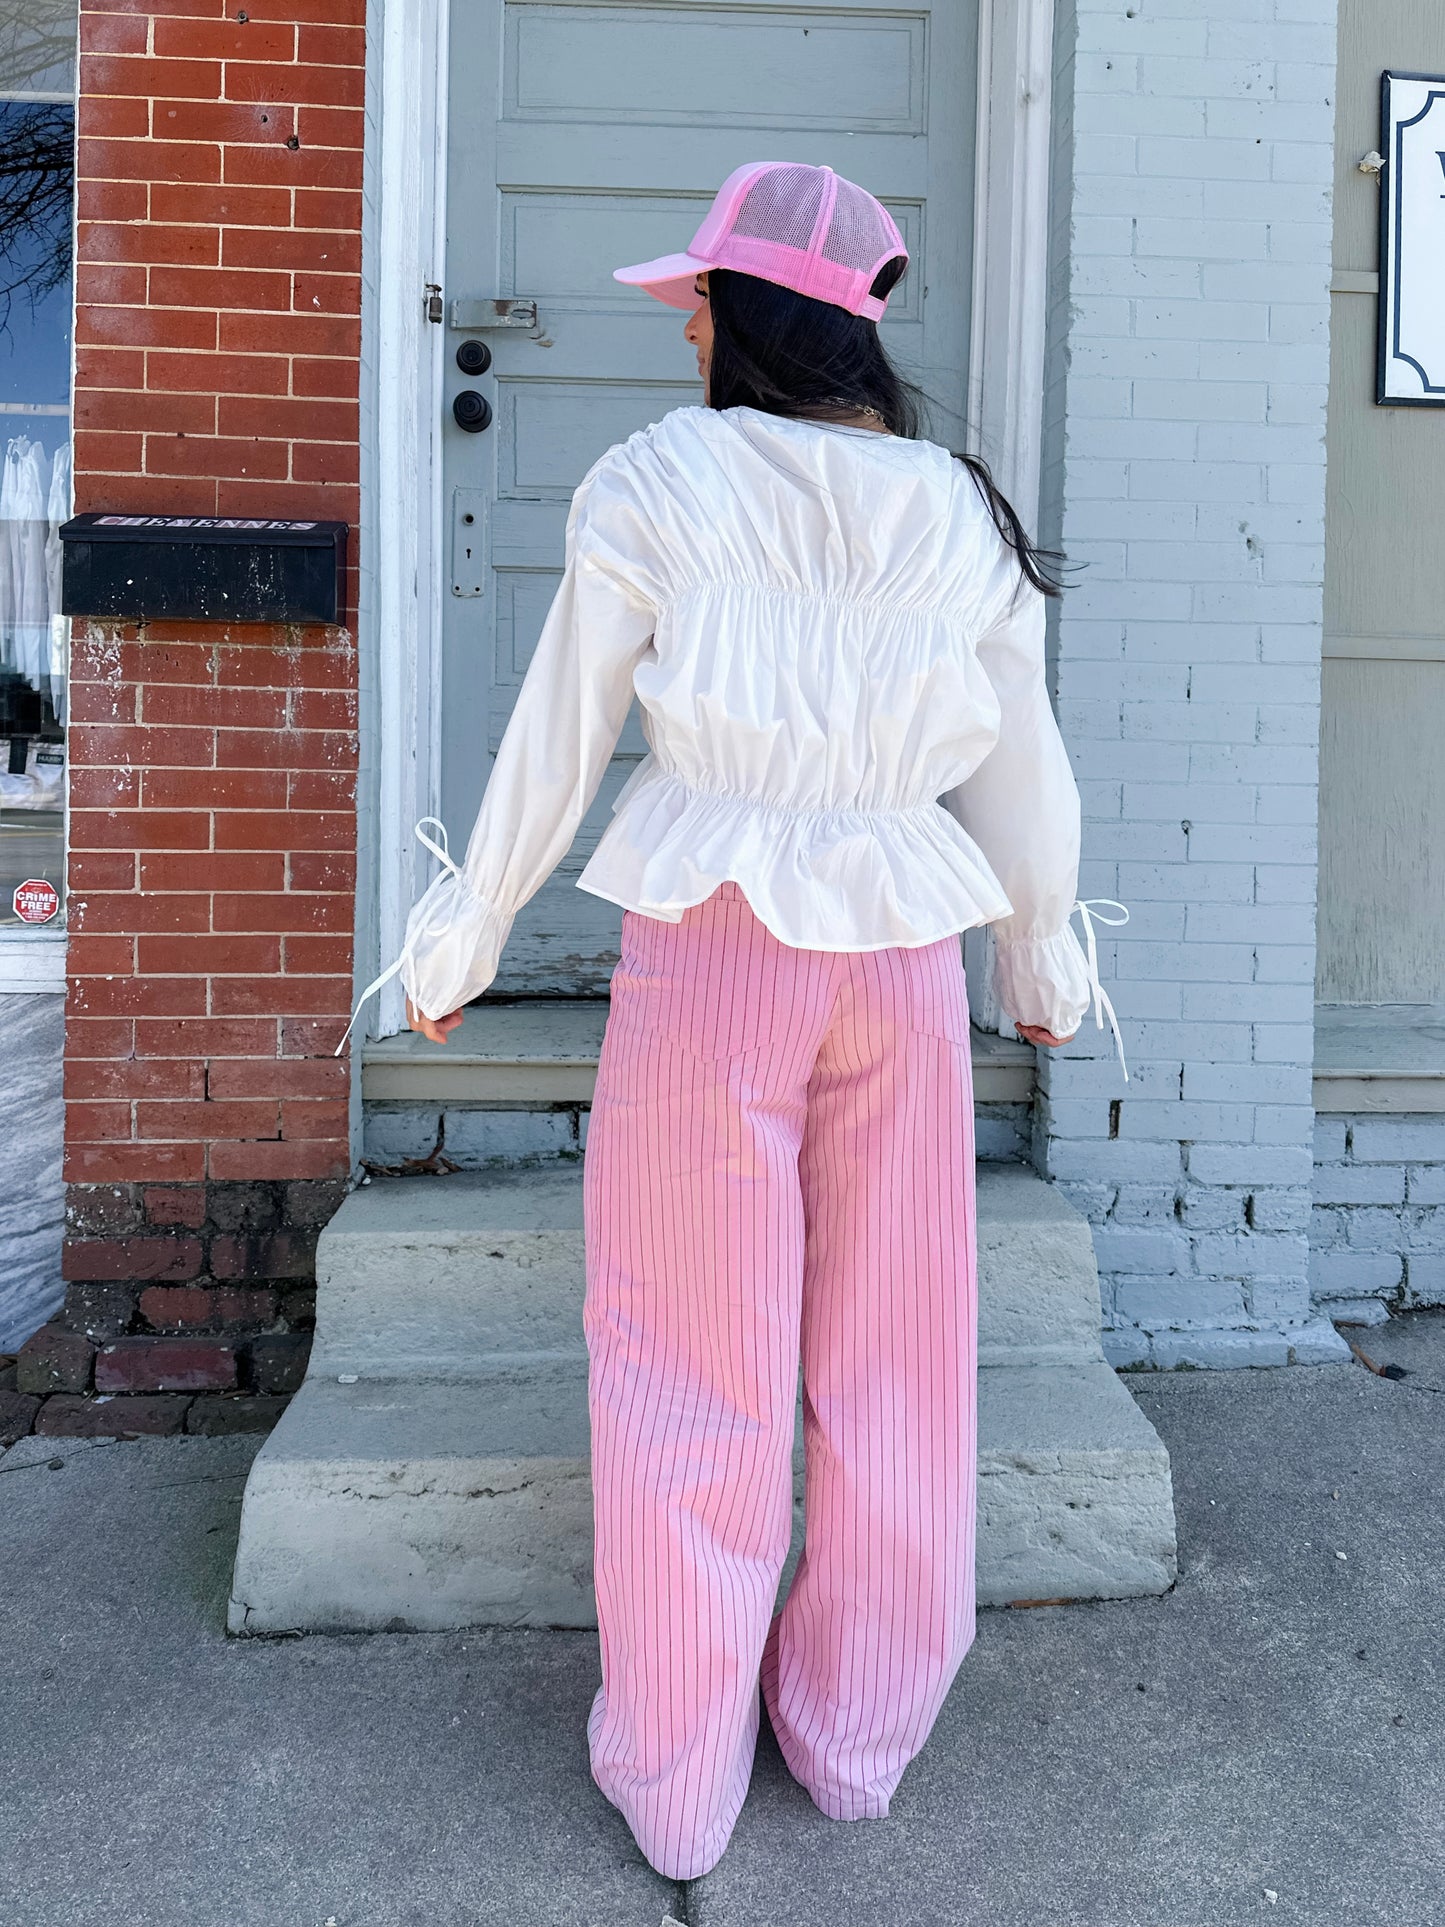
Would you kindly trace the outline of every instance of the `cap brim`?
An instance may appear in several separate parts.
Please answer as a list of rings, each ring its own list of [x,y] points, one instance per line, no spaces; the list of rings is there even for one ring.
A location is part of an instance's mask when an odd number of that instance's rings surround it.
[[[659,301],[682,310],[695,311],[701,305],[694,284],[698,274],[709,270],[711,263],[684,251],[613,271],[613,277],[624,284],[638,286]]]

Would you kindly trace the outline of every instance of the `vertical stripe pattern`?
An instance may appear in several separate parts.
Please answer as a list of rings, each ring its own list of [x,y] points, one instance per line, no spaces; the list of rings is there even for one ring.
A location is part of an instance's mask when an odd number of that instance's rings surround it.
[[[905,1767],[925,1741],[974,1633],[976,1310],[972,1096],[966,999],[958,940],[868,952],[828,952],[784,946],[754,916],[737,884],[726,883],[674,925],[626,911],[585,1155],[586,1301],[602,1680],[587,1725],[593,1775],[660,1873],[693,1879],[721,1857],[746,1794],[764,1699],[787,1764],[824,1812],[841,1819],[883,1816]],[[772,1612],[791,1533],[793,1429],[801,1361],[807,1474],[805,1548],[783,1611]]]

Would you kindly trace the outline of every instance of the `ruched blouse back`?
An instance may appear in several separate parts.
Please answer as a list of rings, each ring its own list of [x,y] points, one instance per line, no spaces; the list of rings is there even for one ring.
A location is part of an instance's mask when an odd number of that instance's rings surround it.
[[[1020,1021],[1075,1026],[1089,999],[1083,956],[1068,927],[1078,865],[1078,796],[1044,687],[1043,598],[1027,581],[969,470],[941,447],[859,428],[786,420],[752,409],[681,408],[605,453],[577,488],[568,521],[564,573],[502,741],[463,866],[448,866],[414,910],[400,968],[418,1009],[439,1016],[490,984],[513,918],[564,854],[597,789],[634,695],[649,749],[627,780],[577,885],[645,914],[673,921],[726,880],[738,883],[758,917],[785,943],[838,951],[925,944],[985,921],[999,930],[999,992]]]

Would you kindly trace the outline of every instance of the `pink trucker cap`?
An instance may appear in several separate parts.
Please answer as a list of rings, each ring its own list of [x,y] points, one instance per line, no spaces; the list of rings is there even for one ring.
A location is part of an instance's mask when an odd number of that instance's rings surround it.
[[[640,286],[663,303],[692,312],[700,305],[693,286],[698,273],[717,267],[756,276],[876,321],[883,316],[887,303],[868,292],[881,266],[908,251],[894,222],[876,197],[825,167],[800,163],[756,162],[740,166],[724,182],[686,251],[613,271],[618,281]]]

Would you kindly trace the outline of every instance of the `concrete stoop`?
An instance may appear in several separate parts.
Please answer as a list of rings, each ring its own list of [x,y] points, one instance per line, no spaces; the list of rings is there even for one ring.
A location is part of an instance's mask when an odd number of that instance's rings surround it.
[[[594,1625],[586,1356],[581,1327],[583,1260],[580,1168],[379,1181],[352,1194],[323,1235],[318,1253],[318,1332],[307,1378],[255,1460],[246,1487],[229,1622],[232,1632],[442,1630],[487,1623],[569,1626]],[[1049,1185],[1021,1167],[994,1166],[979,1172],[979,1424],[977,1598],[985,1606],[1021,1598],[1118,1597],[1165,1591],[1177,1573],[1168,1453],[1101,1351],[1097,1277],[1088,1225]],[[795,1444],[795,1529],[780,1598],[802,1547],[803,1464],[800,1415]]]

